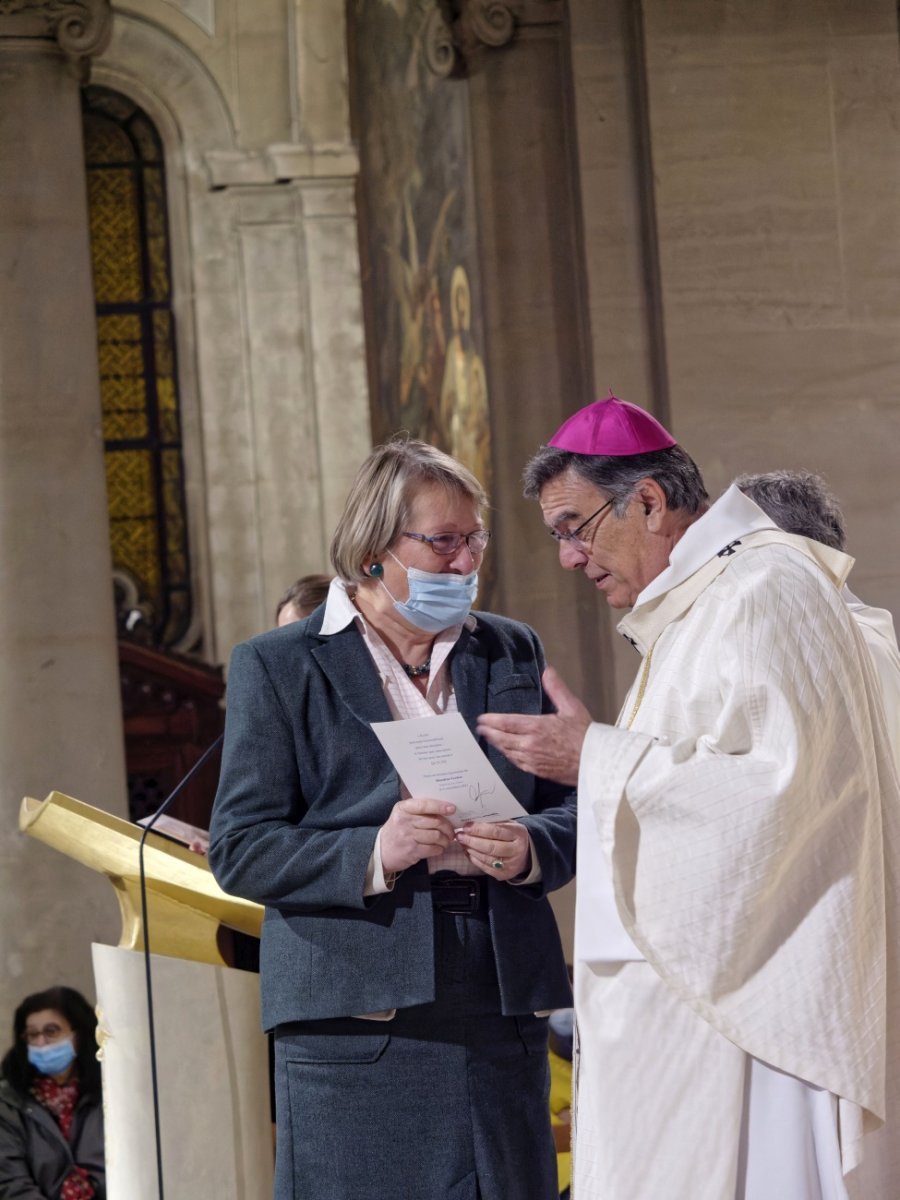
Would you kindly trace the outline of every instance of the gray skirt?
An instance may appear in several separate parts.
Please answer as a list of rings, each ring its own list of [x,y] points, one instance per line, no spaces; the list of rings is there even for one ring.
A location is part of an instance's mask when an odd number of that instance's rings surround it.
[[[556,1200],[558,1195],[555,1153],[549,1119],[549,1080],[546,1019],[531,1015],[503,1016],[486,912],[462,916],[435,911],[436,1001],[398,1011],[395,1019],[384,1022],[345,1018],[284,1024],[275,1029],[277,1144],[275,1200]]]

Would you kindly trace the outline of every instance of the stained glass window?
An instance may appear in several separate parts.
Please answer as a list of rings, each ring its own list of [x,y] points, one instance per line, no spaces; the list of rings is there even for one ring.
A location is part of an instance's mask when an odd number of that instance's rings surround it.
[[[127,579],[149,641],[168,648],[180,642],[191,624],[191,599],[175,337],[172,302],[164,155],[158,132],[146,114],[128,98],[107,88],[91,86],[83,91],[83,121],[97,321],[104,439],[113,564],[118,576]]]

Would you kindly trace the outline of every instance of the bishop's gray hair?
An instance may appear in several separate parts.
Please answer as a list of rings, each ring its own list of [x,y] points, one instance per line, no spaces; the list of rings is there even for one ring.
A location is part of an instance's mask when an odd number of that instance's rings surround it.
[[[641,479],[651,478],[660,486],[671,509],[682,510],[692,515],[706,511],[709,499],[699,469],[687,453],[679,445],[667,449],[625,456],[584,455],[550,446],[542,446],[526,466],[524,473],[524,496],[537,499],[545,485],[571,468],[576,473],[610,498],[616,515],[621,516]]]
[[[811,472],[779,470],[767,473],[740,475],[733,482],[752,500],[783,530],[806,537],[838,550],[843,550],[845,546],[844,518],[837,500],[822,477]]]

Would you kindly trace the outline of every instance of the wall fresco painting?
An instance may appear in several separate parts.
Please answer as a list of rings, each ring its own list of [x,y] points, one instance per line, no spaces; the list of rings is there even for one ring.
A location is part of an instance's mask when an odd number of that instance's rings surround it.
[[[424,0],[350,0],[348,10],[351,53],[351,94],[355,130],[361,157],[359,208],[374,439],[380,441],[401,429],[436,444],[465,462],[490,492],[492,474],[488,378],[486,373],[477,229],[469,136],[468,90],[464,80],[439,80],[427,71],[421,48],[424,23],[433,4]]]

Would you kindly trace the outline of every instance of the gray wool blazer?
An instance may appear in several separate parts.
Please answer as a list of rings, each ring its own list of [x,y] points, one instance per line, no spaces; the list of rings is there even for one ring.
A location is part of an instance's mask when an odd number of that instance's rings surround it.
[[[228,675],[226,731],[220,780],[211,823],[209,862],[223,890],[266,905],[260,968],[264,1028],[299,1020],[345,1016],[425,1003],[434,998],[434,950],[430,879],[425,861],[402,872],[390,894],[364,897],[365,875],[377,833],[400,796],[400,780],[369,724],[392,719],[376,668],[355,625],[327,637],[320,636],[323,605],[306,619],[236,646]],[[572,879],[575,863],[576,807],[572,791],[524,773],[482,741],[497,772],[530,814],[524,819],[543,873],[540,883],[519,887],[487,878],[489,917],[504,1014],[521,1014],[571,1005],[571,993],[557,926],[546,895]],[[542,693],[543,652],[536,634],[524,624],[478,612],[474,630],[464,630],[451,655],[450,667],[458,708],[474,733],[476,718],[484,711],[536,714],[553,708]]]

